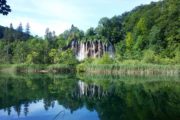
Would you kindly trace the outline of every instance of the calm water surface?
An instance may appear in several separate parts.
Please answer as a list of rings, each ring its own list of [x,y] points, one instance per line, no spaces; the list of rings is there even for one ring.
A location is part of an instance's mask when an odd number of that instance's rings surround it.
[[[125,76],[118,77],[116,76],[98,76],[79,75],[79,76],[64,74],[66,75],[48,75],[44,74],[24,75],[12,75],[0,74],[0,120],[141,120],[179,120],[180,116],[180,82],[179,77],[159,77],[155,76],[151,77]]]

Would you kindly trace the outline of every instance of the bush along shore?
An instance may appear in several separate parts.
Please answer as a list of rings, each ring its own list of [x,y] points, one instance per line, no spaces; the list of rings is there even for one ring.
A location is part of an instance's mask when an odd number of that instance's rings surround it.
[[[79,64],[76,67],[77,72],[80,73],[84,72],[90,74],[102,74],[125,75],[172,75],[170,76],[176,75],[176,76],[180,75],[180,64],[162,64],[149,63],[145,62],[142,60],[125,60],[120,62],[108,57],[104,56],[102,58],[94,59],[87,59],[83,61]]]
[[[75,70],[75,66],[71,65],[59,64],[46,65],[40,64],[3,64],[5,65],[0,65],[0,72],[3,73],[1,72],[8,73],[65,73],[74,72]]]
[[[176,75],[176,76],[180,75],[180,65],[166,65],[146,64],[93,64],[82,63],[75,65],[55,64],[51,65],[47,65],[31,64],[32,65],[24,64],[12,64],[0,65],[0,72],[3,73],[76,73],[74,72],[80,73],[95,74],[99,74],[104,75],[102,74],[111,75],[167,75],[172,76]]]

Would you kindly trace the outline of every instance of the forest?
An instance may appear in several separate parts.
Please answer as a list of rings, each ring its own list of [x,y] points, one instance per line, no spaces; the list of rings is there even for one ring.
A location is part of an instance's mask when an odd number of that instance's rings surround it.
[[[41,1],[29,0],[16,0],[5,2],[9,0],[0,0],[0,17],[1,21],[0,30],[0,120],[85,120],[179,120],[180,116],[180,17],[180,0],[120,0],[119,1],[97,0],[84,1],[80,0],[45,0]],[[122,13],[121,10],[125,11],[128,7],[131,8],[140,3],[148,3],[150,4],[143,4],[121,14],[114,14],[116,10],[111,9],[117,7],[118,13]],[[55,33],[66,27],[66,20],[69,28],[60,34]],[[90,27],[97,17],[102,19],[97,21],[97,25]],[[99,17],[105,12],[104,16],[110,11],[111,17]],[[43,36],[34,35],[36,29],[38,33],[43,33]],[[85,30],[82,28],[88,24],[90,29]],[[77,14],[79,10],[80,12],[77,18],[71,14]],[[88,19],[84,19],[84,14],[86,14]],[[93,13],[98,10],[99,14]],[[44,25],[50,27],[45,29]],[[7,26],[2,26],[2,24],[7,24]],[[151,2],[148,1],[159,1],[157,2]],[[28,21],[25,25],[24,21]],[[56,29],[56,32],[51,29]],[[62,10],[58,9],[64,7]],[[54,11],[53,13],[50,8]]]
[[[104,17],[100,19],[96,28],[91,27],[86,31],[81,30],[74,25],[72,25],[70,29],[65,31],[61,35],[56,35],[55,32],[47,28],[45,31],[44,37],[34,36],[31,35],[30,22],[24,28],[20,22],[19,26],[16,28],[14,28],[12,23],[7,27],[0,26],[0,64],[66,64],[70,65],[85,64],[148,64],[175,65],[180,64],[180,0],[164,0],[157,2],[152,2],[148,5],[141,5],[128,12],[126,12],[121,15],[115,16],[111,18]],[[112,58],[105,54],[99,58],[87,58],[82,61],[78,61],[73,51],[70,46],[72,40],[85,41],[92,41],[99,40],[103,42],[111,43],[115,49],[115,56]]]

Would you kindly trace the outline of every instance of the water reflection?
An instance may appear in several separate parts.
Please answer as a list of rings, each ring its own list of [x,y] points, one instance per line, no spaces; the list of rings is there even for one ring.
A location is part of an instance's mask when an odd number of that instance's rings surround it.
[[[100,98],[104,96],[107,96],[107,91],[103,90],[103,88],[102,87],[97,85],[93,83],[92,84],[88,84],[80,80],[78,82],[78,86],[79,90],[78,88],[79,91],[77,91],[75,96],[79,96],[80,98],[84,96],[89,97],[87,98],[92,98],[90,97],[95,98],[97,97]]]
[[[78,120],[82,119],[91,120],[120,120],[137,120],[141,119],[146,120],[170,120],[168,119],[178,120],[180,117],[180,82],[177,78],[151,77],[146,78],[146,77],[137,78],[135,77],[108,78],[98,77],[88,77],[88,76],[80,78],[70,75],[20,75],[16,76],[4,75],[0,75],[0,119],[22,119],[26,120],[30,119],[37,120],[41,119],[46,120],[57,120],[62,119],[67,120],[71,119]]]

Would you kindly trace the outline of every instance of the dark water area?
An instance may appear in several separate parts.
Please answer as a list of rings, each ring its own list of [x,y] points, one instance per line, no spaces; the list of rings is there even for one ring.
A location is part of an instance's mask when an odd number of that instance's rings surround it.
[[[141,120],[179,120],[180,116],[180,81],[179,77],[147,76],[149,77],[141,76],[103,76],[99,75],[95,76],[66,74],[60,75],[44,74],[40,74],[12,75],[0,74],[0,120]]]

